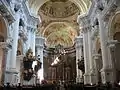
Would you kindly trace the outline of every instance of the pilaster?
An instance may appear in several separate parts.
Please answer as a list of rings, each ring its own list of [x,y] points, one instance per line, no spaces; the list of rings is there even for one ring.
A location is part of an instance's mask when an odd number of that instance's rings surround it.
[[[88,32],[88,43],[89,47],[88,45],[89,50],[88,48],[89,55],[89,59],[90,63],[89,62],[90,66],[90,72],[89,70],[90,74],[89,72],[90,78],[90,84],[96,84],[96,75],[95,71],[93,58],[92,55],[92,47],[93,49],[92,44],[91,31],[91,29],[89,29]]]
[[[45,39],[42,37],[37,36],[36,38],[36,42],[37,54],[38,60],[40,60],[42,64],[41,67],[40,71],[41,73],[40,80],[44,79],[44,75],[43,62],[43,55],[44,45]]]
[[[18,75],[17,81],[18,79],[17,83],[21,83],[22,85],[23,81],[23,65],[24,67],[23,63],[23,59],[24,55],[20,55],[15,58],[17,59],[16,66],[16,70],[18,73],[17,77]]]
[[[2,54],[1,58],[0,67],[1,68],[0,71],[0,85],[3,85],[5,80],[5,76],[6,68],[7,57],[8,51],[10,48],[8,43],[6,42],[0,42],[1,55],[0,53],[1,56]]]
[[[101,48],[102,54],[103,68],[101,70],[102,83],[110,82],[113,83],[114,81],[114,77],[113,79],[114,75],[114,72],[112,64],[112,60],[110,56],[109,57],[110,52],[108,47],[107,46],[107,39],[106,28],[105,27],[107,26],[104,26],[104,20],[102,16],[101,17],[101,13],[99,10],[98,15],[98,19],[100,31],[100,36]]]
[[[112,75],[113,81],[111,82],[116,82],[117,80],[116,75],[116,71],[115,60],[116,62],[115,57],[115,50],[116,46],[114,46],[118,43],[120,43],[116,40],[109,40],[107,43],[107,45],[109,49],[110,53],[109,53],[111,60],[111,65],[113,69],[112,68],[113,72],[113,77]]]
[[[80,19],[79,22],[81,19],[81,23],[80,24],[82,28],[83,36],[83,44],[84,58],[85,69],[84,78],[84,84],[90,84],[90,74],[89,76],[90,66],[89,54],[88,49],[89,51],[88,37],[88,32],[90,28],[90,21],[87,15],[86,15],[84,16],[83,16],[78,19]]]
[[[78,36],[75,40],[76,44],[76,67],[77,73],[76,82],[79,83],[83,83],[83,74],[82,76],[83,72],[82,71],[78,69],[78,62],[82,60],[81,59],[83,56],[83,50],[82,52],[83,44],[83,40],[82,36]]]
[[[18,72],[16,72],[16,57],[17,47],[18,41],[19,27],[19,21],[20,17],[19,14],[19,10],[18,13],[17,11],[15,15],[16,21],[13,23],[14,25],[13,37],[16,37],[12,39],[14,40],[13,41],[12,45],[13,47],[10,53],[10,57],[9,61],[10,59],[9,63],[9,67],[6,71],[6,75],[5,76],[6,80],[5,83],[8,82],[12,83],[13,84],[17,83],[16,80]]]
[[[100,56],[101,58],[100,54],[95,54],[94,53],[93,58],[95,62],[95,67],[96,79],[95,77],[96,83],[101,82],[99,79],[99,78],[101,75],[100,73],[99,75],[100,69],[100,62],[99,64],[100,60]]]

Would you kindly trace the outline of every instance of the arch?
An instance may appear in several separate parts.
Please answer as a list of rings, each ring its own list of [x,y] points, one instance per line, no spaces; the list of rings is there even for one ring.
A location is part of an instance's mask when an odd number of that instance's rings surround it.
[[[69,23],[63,22],[52,22],[54,23],[50,23],[45,29],[42,35],[45,37],[46,37],[47,42],[49,42],[50,41],[52,45],[52,43],[57,44],[59,39],[60,42],[58,43],[66,44],[63,46],[67,45],[65,46],[72,46],[74,44],[74,40],[77,35],[77,31],[68,24]]]
[[[119,11],[117,12],[116,13],[109,22],[111,23],[109,23],[108,32],[108,36],[111,41],[114,37],[114,34],[118,32],[120,32],[120,11]]]
[[[111,40],[115,40],[120,41],[120,11],[118,11],[113,15],[111,20],[109,20],[108,34],[109,39]],[[113,51],[111,51],[111,56],[112,56],[116,71],[116,82],[119,82],[120,80],[120,59],[119,61],[120,55],[119,56],[120,50],[120,43],[116,43],[118,44],[115,44],[115,50]]]
[[[115,50],[116,51],[112,52],[112,57],[114,61],[116,72],[116,82],[119,82],[120,80],[120,54],[119,56],[120,50],[120,43],[118,43],[116,44],[115,45]],[[119,41],[120,42],[120,32],[116,32],[113,36],[113,39]]]
[[[49,24],[48,24],[45,28],[42,34],[43,35],[44,35],[48,28],[53,25],[56,24],[63,24],[67,26],[71,26],[66,22],[53,22]]]
[[[37,15],[39,9],[42,5],[48,1],[50,0],[28,0],[28,5],[32,12],[36,15]],[[80,9],[81,13],[85,13],[88,9],[88,5],[89,7],[90,5],[91,0],[68,0],[72,2]]]

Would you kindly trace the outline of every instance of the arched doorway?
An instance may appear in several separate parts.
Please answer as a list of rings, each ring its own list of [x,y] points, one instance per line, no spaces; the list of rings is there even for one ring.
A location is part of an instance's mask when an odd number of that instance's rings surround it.
[[[0,49],[0,84],[3,84],[4,79],[3,81],[4,77],[3,73],[4,75],[3,71],[4,73],[6,61],[6,55],[5,57],[6,53],[5,55],[6,52],[4,47],[6,47],[2,45],[4,45],[4,42],[6,42],[7,34],[7,27],[5,21],[1,15],[0,16],[0,46],[1,44]]]

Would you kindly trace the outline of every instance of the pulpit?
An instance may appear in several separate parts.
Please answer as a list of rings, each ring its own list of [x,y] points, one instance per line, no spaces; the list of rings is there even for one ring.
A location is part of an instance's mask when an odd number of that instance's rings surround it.
[[[33,53],[31,49],[28,49],[27,53],[26,51],[26,55],[23,59],[23,79],[26,81],[30,81],[33,76],[34,73],[36,75],[38,71],[41,67],[41,63],[42,64],[39,60],[37,60],[37,57],[36,59],[34,55],[33,57]],[[35,68],[32,67],[33,61],[37,61],[37,63],[34,67]]]

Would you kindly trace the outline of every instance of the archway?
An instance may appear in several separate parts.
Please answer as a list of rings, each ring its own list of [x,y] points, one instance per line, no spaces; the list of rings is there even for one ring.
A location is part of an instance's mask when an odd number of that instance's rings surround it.
[[[51,1],[49,0],[27,0],[27,2],[28,6],[32,9],[30,10],[37,15],[39,8],[45,3],[49,1]],[[84,14],[88,9],[91,4],[91,0],[69,0],[70,1],[76,5],[81,11],[82,14]],[[68,0],[50,0],[52,1],[54,2],[55,1],[68,1]]]
[[[110,22],[109,33],[108,33],[110,41],[111,40],[118,40],[116,41],[120,42],[120,12],[117,12],[113,17],[111,21]],[[120,54],[119,56],[120,50],[120,43],[119,43],[115,44],[115,46],[114,51],[110,51],[113,52],[111,54],[114,64],[113,62],[114,66],[114,67],[116,71],[116,82],[119,82],[120,80]]]
[[[5,52],[6,53],[5,49],[2,48],[5,47],[2,45],[5,41],[6,43],[7,33],[7,28],[6,23],[2,16],[0,14],[0,45],[1,43],[0,50],[0,84],[3,84],[4,79],[3,81],[4,77],[3,73],[4,75],[5,66],[6,62],[5,64],[6,60],[5,61],[6,57],[5,54],[6,56]],[[3,47],[2,47],[2,46],[3,46]]]
[[[114,64],[116,71],[116,79],[118,83],[120,80],[120,54],[119,56],[120,52],[120,43],[118,43],[115,45],[115,51],[113,56],[115,56],[112,58],[116,58],[113,60],[115,60],[114,63],[115,65]],[[113,39],[119,41],[120,42],[120,32],[116,32],[113,37]]]

